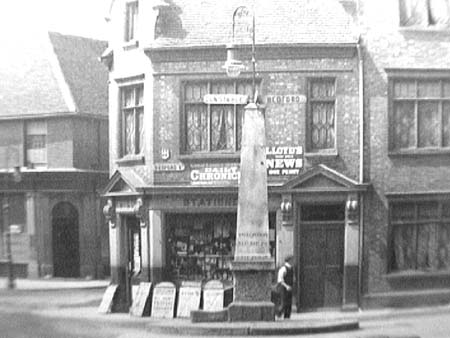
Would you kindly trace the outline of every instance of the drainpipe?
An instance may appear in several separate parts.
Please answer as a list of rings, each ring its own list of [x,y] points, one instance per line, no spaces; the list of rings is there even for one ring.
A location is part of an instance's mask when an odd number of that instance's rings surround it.
[[[359,167],[359,183],[364,184],[364,127],[365,123],[364,118],[364,62],[361,47],[361,34],[357,46],[358,62],[359,82],[359,152],[360,156]],[[359,219],[360,223],[359,238],[359,249],[358,272],[359,273],[358,280],[359,285],[358,290],[358,303],[361,307],[362,295],[362,282],[363,276],[362,269],[363,265],[364,233],[364,201],[363,194],[360,194],[359,201]]]

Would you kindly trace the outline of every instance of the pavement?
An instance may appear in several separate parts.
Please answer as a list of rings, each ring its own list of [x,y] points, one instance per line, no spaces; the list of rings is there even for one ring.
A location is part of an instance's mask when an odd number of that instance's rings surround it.
[[[41,302],[38,308],[40,314],[54,318],[74,318],[91,321],[110,323],[123,328],[134,328],[139,327],[149,332],[149,336],[161,335],[174,336],[184,335],[197,336],[243,336],[254,335],[263,336],[298,335],[313,334],[318,337],[320,333],[327,337],[352,337],[415,338],[420,337],[427,338],[432,336],[415,334],[414,325],[425,320],[433,323],[434,318],[441,318],[441,326],[446,325],[446,319],[450,314],[450,305],[401,309],[393,308],[362,310],[350,312],[333,311],[329,312],[294,313],[289,320],[270,322],[253,322],[191,323],[189,319],[178,318],[172,319],[161,319],[149,317],[134,317],[126,313],[102,314],[98,313],[98,306],[104,291],[109,284],[109,280],[60,279],[56,278],[35,280],[23,279],[16,280],[16,290],[6,290],[7,282],[6,278],[0,278],[0,296],[2,305],[22,303],[27,309],[33,307],[34,303]],[[450,329],[447,334],[442,337],[450,337]],[[42,306],[42,302],[46,302],[46,306]],[[423,332],[428,332],[424,327]]]

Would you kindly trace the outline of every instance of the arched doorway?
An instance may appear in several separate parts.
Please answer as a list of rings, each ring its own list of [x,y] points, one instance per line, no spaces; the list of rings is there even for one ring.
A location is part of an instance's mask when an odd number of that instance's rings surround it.
[[[54,277],[79,277],[80,273],[79,233],[78,213],[76,209],[71,203],[65,202],[60,202],[52,209],[52,239],[53,255]]]

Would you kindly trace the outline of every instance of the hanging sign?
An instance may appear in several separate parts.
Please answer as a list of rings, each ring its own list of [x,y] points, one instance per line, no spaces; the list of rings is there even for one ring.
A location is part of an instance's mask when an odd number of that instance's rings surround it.
[[[266,98],[266,103],[269,104],[282,104],[301,103],[306,103],[307,100],[305,95],[302,95],[292,94],[290,95],[267,95]]]
[[[303,167],[303,147],[301,146],[292,147],[284,146],[276,146],[272,147],[266,147],[266,158],[267,172],[269,176],[288,175],[298,175]]]
[[[203,98],[203,102],[206,104],[219,104],[221,105],[228,104],[243,105],[248,103],[248,97],[247,95],[237,94],[206,94]]]

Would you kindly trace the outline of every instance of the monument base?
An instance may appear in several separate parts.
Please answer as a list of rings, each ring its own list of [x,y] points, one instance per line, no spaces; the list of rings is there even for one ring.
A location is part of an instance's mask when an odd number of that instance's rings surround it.
[[[271,290],[273,274],[275,266],[273,261],[270,257],[269,259],[254,261],[233,261],[231,264],[231,269],[233,273],[234,281],[234,297],[233,302],[228,306],[229,321],[275,321],[275,307],[271,301]]]

